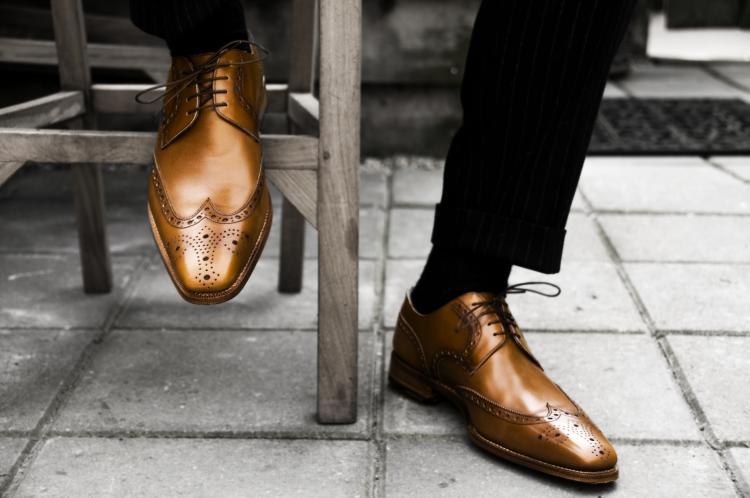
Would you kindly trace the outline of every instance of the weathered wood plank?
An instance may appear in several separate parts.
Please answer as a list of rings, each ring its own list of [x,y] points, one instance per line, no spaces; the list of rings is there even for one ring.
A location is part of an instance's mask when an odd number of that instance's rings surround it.
[[[169,65],[170,59],[168,51],[161,47],[89,43],[87,47],[89,62],[92,67],[109,68],[156,70],[161,70]],[[1,37],[0,42],[0,62],[21,63],[39,65],[57,65],[59,61],[54,42],[43,40],[32,40]]]
[[[320,0],[320,130],[318,186],[319,291],[318,402],[318,420],[323,423],[354,423],[357,412],[357,391],[358,213],[358,169],[360,148],[361,0]]]
[[[153,160],[153,151],[155,143],[155,134],[150,132],[77,130],[0,129],[0,157],[4,161],[30,161],[56,163],[69,163],[150,164]],[[263,139],[264,155],[264,164],[267,169],[292,169],[317,170],[318,139],[314,137],[285,135],[264,135]]]
[[[9,127],[37,128],[52,125],[82,115],[86,110],[84,96],[81,91],[63,91],[0,109],[0,126]]]
[[[106,234],[103,185],[100,168],[92,164],[74,164],[72,170],[75,208],[79,239],[79,249],[83,278],[84,291],[88,293],[105,293],[110,291],[112,286],[112,273],[110,257]],[[82,94],[87,107],[90,102],[89,93],[91,78],[86,49],[86,38],[82,5],[81,0],[51,0],[51,7],[57,52],[60,84],[63,90],[76,90]],[[92,112],[69,123],[71,127],[95,127],[95,121]]]
[[[19,161],[17,162],[0,162],[0,186],[2,186],[5,182],[11,178],[13,174],[21,168],[26,163]]]
[[[317,0],[293,0],[292,6],[290,38],[289,87],[296,92],[312,93],[316,72],[318,31]],[[292,293],[301,291],[303,280],[305,224],[301,214],[286,197],[282,207],[281,226],[281,243],[278,287],[280,292]],[[305,132],[296,126],[288,108],[287,113],[287,126],[290,133]]]
[[[158,112],[160,105],[159,101],[149,105],[140,104],[135,101],[135,95],[154,85],[142,84],[94,84],[91,89],[93,109],[99,113],[151,113]],[[285,113],[287,109],[287,84],[268,84],[267,88],[268,96],[268,105],[267,112],[274,112]]]
[[[319,131],[319,102],[317,98],[310,93],[289,93],[288,115],[290,119],[299,130],[303,133],[311,135],[318,135]]]
[[[311,170],[271,169],[267,169],[267,173],[269,178],[289,202],[293,205],[300,214],[300,216],[309,222],[313,227],[317,227],[317,176],[316,172]]]
[[[290,294],[301,292],[303,283],[305,240],[305,218],[286,195],[282,201],[281,216],[280,258],[278,280],[278,292]]]

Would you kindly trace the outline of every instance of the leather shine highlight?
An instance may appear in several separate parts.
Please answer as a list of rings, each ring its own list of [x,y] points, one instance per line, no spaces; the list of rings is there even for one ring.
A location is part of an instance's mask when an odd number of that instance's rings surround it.
[[[262,168],[262,148],[259,129],[266,103],[266,96],[262,62],[239,65],[231,64],[253,60],[254,54],[240,48],[224,51],[216,61],[218,67],[208,70],[165,102],[154,155],[154,167],[149,181],[148,210],[153,234],[165,265],[180,295],[190,303],[213,304],[231,299],[241,290],[257,262],[270,230],[272,215],[271,202]],[[177,57],[173,59],[169,80],[173,81],[200,68],[214,54],[201,54],[193,57]]]
[[[418,400],[432,402],[444,397],[459,407],[467,418],[469,435],[477,445],[498,456],[552,475],[582,482],[599,483],[615,480],[618,475],[616,452],[607,439],[576,403],[546,375],[515,322],[504,298],[483,293],[466,293],[426,316],[415,311],[407,295],[401,309],[393,339],[393,349],[389,377],[391,382]],[[491,302],[484,311],[481,315],[474,303]]]

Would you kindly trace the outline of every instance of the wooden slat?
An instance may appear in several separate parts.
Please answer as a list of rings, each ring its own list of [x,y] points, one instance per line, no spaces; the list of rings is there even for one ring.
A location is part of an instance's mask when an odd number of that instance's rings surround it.
[[[160,47],[90,43],[87,47],[89,62],[92,67],[107,68],[136,69],[148,70],[152,69],[159,70],[169,65],[170,59],[168,51]],[[43,40],[32,40],[0,37],[0,61],[4,62],[43,65],[58,65],[59,61],[54,42]]]
[[[148,132],[73,130],[0,129],[0,158],[6,161],[31,161],[55,163],[70,163],[151,164],[156,134]],[[314,137],[283,135],[267,135],[263,137],[264,163],[267,169],[300,169],[315,170],[317,166],[318,139]]]
[[[83,278],[84,291],[88,293],[105,293],[110,291],[112,286],[112,270],[105,226],[103,182],[100,169],[92,164],[79,163],[72,166],[75,208],[79,239],[79,249]],[[81,0],[51,0],[51,8],[58,59],[58,66],[60,85],[63,90],[75,90],[81,92],[88,108],[90,101],[89,91],[91,84],[91,77],[86,48],[86,38],[83,12]],[[69,122],[69,126],[75,128],[94,128],[96,125],[93,113],[87,115]]]
[[[160,102],[148,105],[140,104],[135,101],[136,94],[152,86],[148,84],[94,84],[91,89],[92,93],[92,104],[95,111],[101,113],[153,113],[158,111],[160,107]],[[268,94],[268,107],[267,112],[276,112],[285,113],[287,108],[287,84],[268,84],[267,88]]]
[[[9,127],[37,128],[52,125],[81,115],[86,111],[83,91],[63,91],[54,94],[42,97],[0,109],[0,126]]]
[[[303,218],[309,222],[313,227],[317,227],[317,175],[315,171],[309,170],[290,170],[268,169],[267,172],[269,178],[291,204],[296,208]]]
[[[319,293],[318,398],[318,417],[321,423],[354,423],[357,415],[358,273],[358,170],[360,150],[361,0],[320,0],[320,130],[318,188]]]
[[[290,93],[288,104],[288,116],[297,128],[303,133],[313,135],[318,135],[319,131],[319,102],[317,98],[310,93]]]
[[[24,162],[19,161],[17,162],[0,162],[0,187],[8,180],[12,177],[12,175],[24,165]]]
[[[297,92],[312,93],[316,74],[318,29],[317,0],[293,0],[290,35],[289,88]],[[289,199],[285,198],[282,208],[281,227],[279,277],[278,288],[280,292],[292,293],[301,291],[303,282],[305,225],[303,216]],[[297,127],[288,108],[287,113],[287,126],[290,133],[305,133],[304,129]]]

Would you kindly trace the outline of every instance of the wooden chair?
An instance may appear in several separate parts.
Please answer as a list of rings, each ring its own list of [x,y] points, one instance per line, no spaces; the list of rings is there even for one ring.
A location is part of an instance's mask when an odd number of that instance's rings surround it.
[[[298,292],[302,284],[303,245],[305,220],[318,229],[318,325],[318,418],[321,423],[353,423],[356,419],[357,400],[358,286],[358,173],[360,143],[361,0],[318,0],[293,0],[291,65],[288,85],[269,85],[269,112],[286,112],[290,135],[264,135],[265,166],[269,177],[284,196],[279,291]],[[71,164],[84,290],[88,293],[109,292],[112,286],[111,267],[104,222],[104,198],[99,163],[151,164],[155,133],[96,131],[96,113],[117,112],[143,112],[132,98],[147,85],[91,85],[91,80],[81,0],[51,0],[61,92],[0,110],[0,185],[27,161]],[[319,100],[313,95],[318,39],[319,43]],[[40,129],[64,121],[67,129]]]

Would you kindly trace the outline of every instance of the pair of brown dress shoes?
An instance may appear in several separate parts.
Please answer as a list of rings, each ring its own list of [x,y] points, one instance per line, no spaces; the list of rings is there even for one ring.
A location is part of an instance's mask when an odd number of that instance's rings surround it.
[[[262,165],[262,152],[259,128],[266,102],[261,50],[254,43],[234,42],[215,53],[174,58],[164,96],[163,114],[154,155],[155,165],[149,183],[148,212],[152,230],[167,270],[181,296],[192,303],[213,304],[231,299],[242,289],[259,258],[271,227],[272,209]],[[469,436],[475,444],[499,457],[556,476],[589,483],[609,482],[618,478],[616,451],[576,403],[546,376],[512,316],[503,296],[468,292],[426,316],[416,311],[407,295],[397,321],[389,374],[390,382],[421,402],[448,399],[466,415]]]

